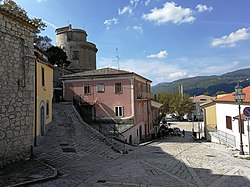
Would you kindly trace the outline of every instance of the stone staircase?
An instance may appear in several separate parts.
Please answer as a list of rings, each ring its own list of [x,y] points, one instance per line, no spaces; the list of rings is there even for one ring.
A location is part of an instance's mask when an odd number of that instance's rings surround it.
[[[114,139],[104,135],[92,127],[82,120],[81,116],[79,115],[77,111],[74,107],[72,103],[68,102],[64,102],[60,103],[54,103],[53,110],[53,125],[62,126],[72,126],[72,124],[75,126],[80,127],[82,127],[77,130],[82,134],[82,136],[86,137],[86,133],[92,137],[89,139],[95,138],[102,141],[102,143],[105,143],[105,146],[111,147],[114,150],[119,153],[126,153],[130,150],[133,150],[134,147],[115,140]],[[88,139],[84,142],[88,143]]]

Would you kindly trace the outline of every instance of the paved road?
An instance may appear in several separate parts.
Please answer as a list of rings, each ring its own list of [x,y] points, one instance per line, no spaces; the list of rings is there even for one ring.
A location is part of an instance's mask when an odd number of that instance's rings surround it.
[[[197,186],[201,187],[206,186],[219,186],[223,187],[234,186],[250,186],[250,161],[232,157],[231,149],[221,145],[210,143],[199,143],[194,141],[191,137],[188,131],[185,137],[169,137],[138,148],[131,149],[128,154],[120,154],[115,152],[107,142],[103,141],[102,136],[98,136],[78,119],[75,114],[70,105],[61,106],[59,103],[56,110],[55,118],[57,125],[45,138],[42,145],[35,149],[36,156],[41,160],[46,162],[59,170],[60,176],[56,179],[31,186],[71,186],[86,187],[90,186],[97,187],[135,186],[148,187],[181,186]],[[64,112],[58,109],[64,107]],[[62,148],[72,148],[66,151]],[[70,150],[75,150],[75,152],[70,152]]]

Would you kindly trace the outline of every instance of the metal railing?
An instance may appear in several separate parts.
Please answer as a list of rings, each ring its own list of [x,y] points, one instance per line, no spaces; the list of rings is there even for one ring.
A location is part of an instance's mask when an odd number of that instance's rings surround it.
[[[89,105],[86,105],[86,103],[82,103],[81,100],[75,97],[73,99],[73,104],[84,122],[88,124],[91,127],[98,131],[102,134],[107,138],[109,139],[113,147],[114,147],[119,150],[120,150],[124,153],[128,152],[127,151],[126,146],[126,142],[124,137],[117,129],[115,125],[116,124],[109,124],[104,120],[94,115],[93,115],[91,111],[89,111],[88,107],[93,106]],[[114,141],[114,139],[119,139],[119,143],[118,141]]]
[[[210,128],[212,127],[208,128],[207,127],[207,131],[209,135],[216,138],[220,141],[225,144],[230,145],[234,147],[236,147],[236,140],[235,136],[228,133],[222,131],[215,128]]]

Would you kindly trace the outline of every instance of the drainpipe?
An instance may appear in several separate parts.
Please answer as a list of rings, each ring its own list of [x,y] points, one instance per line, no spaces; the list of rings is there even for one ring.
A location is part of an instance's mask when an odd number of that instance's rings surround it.
[[[150,108],[149,110],[149,105],[150,101],[149,103],[150,96],[149,99],[147,96],[147,114],[148,128],[148,133],[149,133],[151,129],[149,129],[150,125],[150,119],[148,118],[150,118],[149,114]],[[148,89],[148,82],[150,81],[146,80],[146,93],[149,94],[150,94],[150,89]]]
[[[34,146],[38,145],[37,144],[36,138],[37,134],[37,67],[38,57],[36,57],[35,60],[35,73],[34,78],[35,76],[35,83],[34,81],[35,87],[35,93],[34,91],[35,95],[34,99],[35,105],[35,120],[34,125],[35,123],[34,140]]]

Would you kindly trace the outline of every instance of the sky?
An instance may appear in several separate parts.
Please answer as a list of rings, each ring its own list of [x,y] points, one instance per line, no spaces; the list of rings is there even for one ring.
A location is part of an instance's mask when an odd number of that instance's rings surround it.
[[[83,29],[88,33],[87,41],[94,43],[98,47],[97,58],[97,69],[108,67],[125,70],[137,73],[152,81],[152,85],[164,82],[171,82],[179,79],[197,76],[218,75],[237,70],[250,67],[250,0],[129,0],[15,0],[16,3],[26,10],[30,18],[39,17],[47,24],[47,28],[40,35],[51,37],[53,45],[56,45],[55,34],[55,29],[71,24],[74,29]]]

